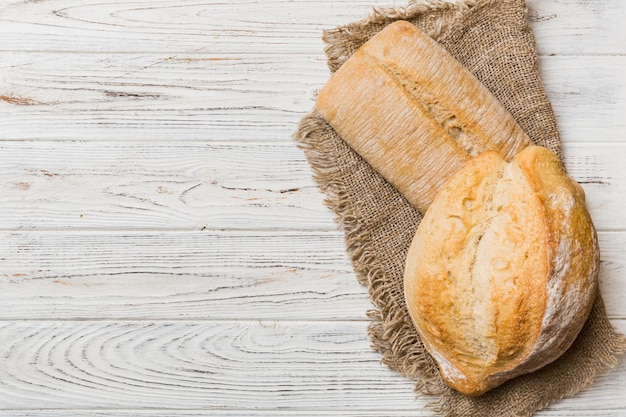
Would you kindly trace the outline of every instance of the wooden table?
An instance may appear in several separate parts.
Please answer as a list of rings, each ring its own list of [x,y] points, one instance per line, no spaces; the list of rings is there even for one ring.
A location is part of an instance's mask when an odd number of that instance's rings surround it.
[[[300,117],[312,107],[312,96],[328,77],[320,31],[367,16],[373,5],[395,5],[387,1],[341,0],[277,1],[93,0],[3,0],[0,4],[0,412],[0,417],[119,416],[171,417],[214,416],[427,416],[424,399],[414,400],[411,383],[381,365],[368,340],[366,312],[371,306],[364,288],[358,285],[343,247],[343,238],[313,181],[307,163],[290,138]],[[603,259],[600,283],[613,324],[626,333],[626,217],[622,214],[626,203],[626,2],[613,0],[528,0],[530,19],[537,38],[541,72],[560,125],[567,169],[584,187],[599,233]],[[622,364],[590,388],[537,414],[541,416],[626,416],[626,366]]]

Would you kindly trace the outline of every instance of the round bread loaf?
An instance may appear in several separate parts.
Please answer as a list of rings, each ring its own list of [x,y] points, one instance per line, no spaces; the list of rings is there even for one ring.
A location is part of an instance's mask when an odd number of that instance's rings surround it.
[[[437,195],[423,218],[408,252],[404,279],[407,307],[424,344],[435,360],[446,383],[461,393],[471,396],[479,395],[519,375],[531,372],[552,362],[568,349],[581,329],[590,311],[595,295],[599,262],[599,251],[596,232],[586,207],[582,188],[568,176],[557,156],[546,148],[531,145],[507,163],[498,152],[488,151],[464,164],[462,169],[451,177]]]

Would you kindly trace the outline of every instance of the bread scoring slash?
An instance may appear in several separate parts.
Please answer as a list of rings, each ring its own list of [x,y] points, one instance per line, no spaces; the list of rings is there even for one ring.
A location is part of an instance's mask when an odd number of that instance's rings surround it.
[[[585,205],[583,189],[567,175],[558,157],[545,147],[529,146],[508,162],[497,152],[489,151],[471,160],[452,176],[435,198],[420,225],[408,252],[404,279],[407,307],[424,344],[435,359],[447,384],[465,395],[480,395],[512,378],[538,369],[554,361],[570,347],[589,315],[595,296],[599,263],[599,251],[595,229]]]

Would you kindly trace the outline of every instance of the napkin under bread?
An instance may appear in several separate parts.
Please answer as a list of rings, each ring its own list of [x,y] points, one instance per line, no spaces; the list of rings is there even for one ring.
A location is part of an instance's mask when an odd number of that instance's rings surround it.
[[[560,359],[542,370],[513,380],[479,398],[468,398],[448,388],[441,379],[435,365],[418,338],[404,305],[402,279],[406,253],[422,215],[365,162],[314,112],[303,117],[295,138],[305,152],[317,180],[346,235],[346,247],[359,279],[368,289],[375,308],[369,314],[372,321],[369,329],[374,349],[381,353],[383,362],[392,369],[416,381],[416,391],[434,395],[433,408],[444,416],[527,416],[561,398],[572,395],[592,383],[597,374],[615,365],[626,348],[625,338],[613,329],[608,319],[600,295],[596,299],[590,318],[572,348]],[[392,21],[403,19],[417,25],[443,46],[485,85],[503,104],[533,141],[560,154],[560,141],[553,112],[540,80],[533,35],[528,26],[525,3],[520,0],[470,0],[454,4],[435,1],[409,3],[405,8],[379,9],[367,19],[325,32],[329,68],[334,71],[365,42]]]

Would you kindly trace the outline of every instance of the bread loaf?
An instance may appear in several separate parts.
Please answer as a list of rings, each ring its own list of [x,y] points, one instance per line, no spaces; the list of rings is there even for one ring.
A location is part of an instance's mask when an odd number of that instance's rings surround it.
[[[337,132],[346,142],[418,209],[424,213],[447,179],[472,157],[488,150],[498,151],[508,159],[530,144],[530,140],[502,105],[479,81],[445,50],[415,26],[405,21],[398,21],[389,25],[362,46],[334,73],[318,95],[315,109]]]
[[[555,360],[572,344],[589,314],[596,292],[599,252],[595,230],[585,206],[582,188],[567,176],[559,159],[550,150],[531,145],[507,163],[498,152],[487,152],[471,160],[445,184],[424,216],[408,252],[404,280],[407,307],[423,342],[438,364],[444,380],[452,387],[466,395],[479,395],[516,376],[533,371]]]

